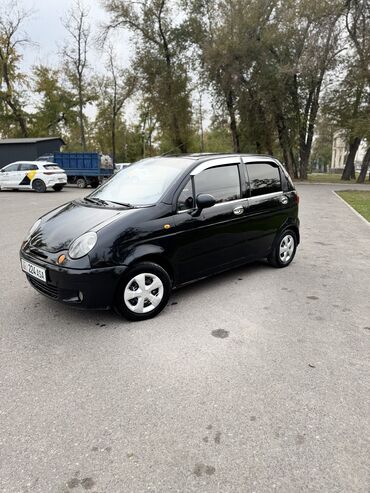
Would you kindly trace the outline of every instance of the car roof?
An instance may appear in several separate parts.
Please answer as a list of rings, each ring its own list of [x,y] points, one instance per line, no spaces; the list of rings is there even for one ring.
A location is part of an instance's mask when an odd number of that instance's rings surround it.
[[[48,164],[58,166],[56,163],[44,161],[34,161],[21,160],[8,164],[28,164],[39,165],[43,165]]]

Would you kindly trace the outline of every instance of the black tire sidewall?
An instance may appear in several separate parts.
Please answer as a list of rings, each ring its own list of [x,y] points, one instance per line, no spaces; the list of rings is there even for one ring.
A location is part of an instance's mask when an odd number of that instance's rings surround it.
[[[122,277],[115,296],[114,305],[114,309],[118,314],[131,321],[140,321],[152,318],[159,314],[166,306],[170,296],[172,288],[172,285],[170,277],[165,269],[158,265],[152,262],[141,262],[128,269],[126,273]],[[160,278],[163,284],[164,292],[162,300],[156,308],[147,313],[139,314],[132,311],[127,307],[124,301],[124,291],[128,283],[137,275],[144,272],[154,274]]]
[[[273,254],[270,258],[270,262],[273,266],[277,267],[282,268],[289,266],[294,259],[296,253],[297,245],[297,237],[296,233],[292,230],[289,229],[284,231],[279,235],[274,248]],[[294,241],[294,248],[293,253],[291,257],[288,262],[285,262],[285,263],[281,261],[279,251],[281,242],[283,238],[288,235],[290,235],[293,237]]]

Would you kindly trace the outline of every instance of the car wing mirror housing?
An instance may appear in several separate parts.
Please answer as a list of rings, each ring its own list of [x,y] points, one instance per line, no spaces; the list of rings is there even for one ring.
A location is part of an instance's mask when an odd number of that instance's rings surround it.
[[[200,210],[212,207],[216,204],[216,200],[212,195],[208,194],[198,194],[196,198],[196,203],[198,210]]]

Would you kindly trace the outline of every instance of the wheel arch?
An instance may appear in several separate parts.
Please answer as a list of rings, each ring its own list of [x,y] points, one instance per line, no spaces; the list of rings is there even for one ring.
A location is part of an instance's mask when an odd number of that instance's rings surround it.
[[[170,261],[166,255],[163,248],[159,246],[155,245],[140,245],[126,258],[125,263],[129,269],[130,268],[139,263],[144,262],[152,262],[157,264],[166,270],[171,279],[173,284],[175,280],[175,272],[173,267]]]

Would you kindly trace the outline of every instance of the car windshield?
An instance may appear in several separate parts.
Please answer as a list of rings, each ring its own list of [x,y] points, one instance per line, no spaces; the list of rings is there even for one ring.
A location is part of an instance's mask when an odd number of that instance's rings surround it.
[[[123,169],[88,197],[117,203],[125,205],[142,206],[157,203],[175,179],[181,175],[189,161],[182,158],[149,158],[124,168]]]

